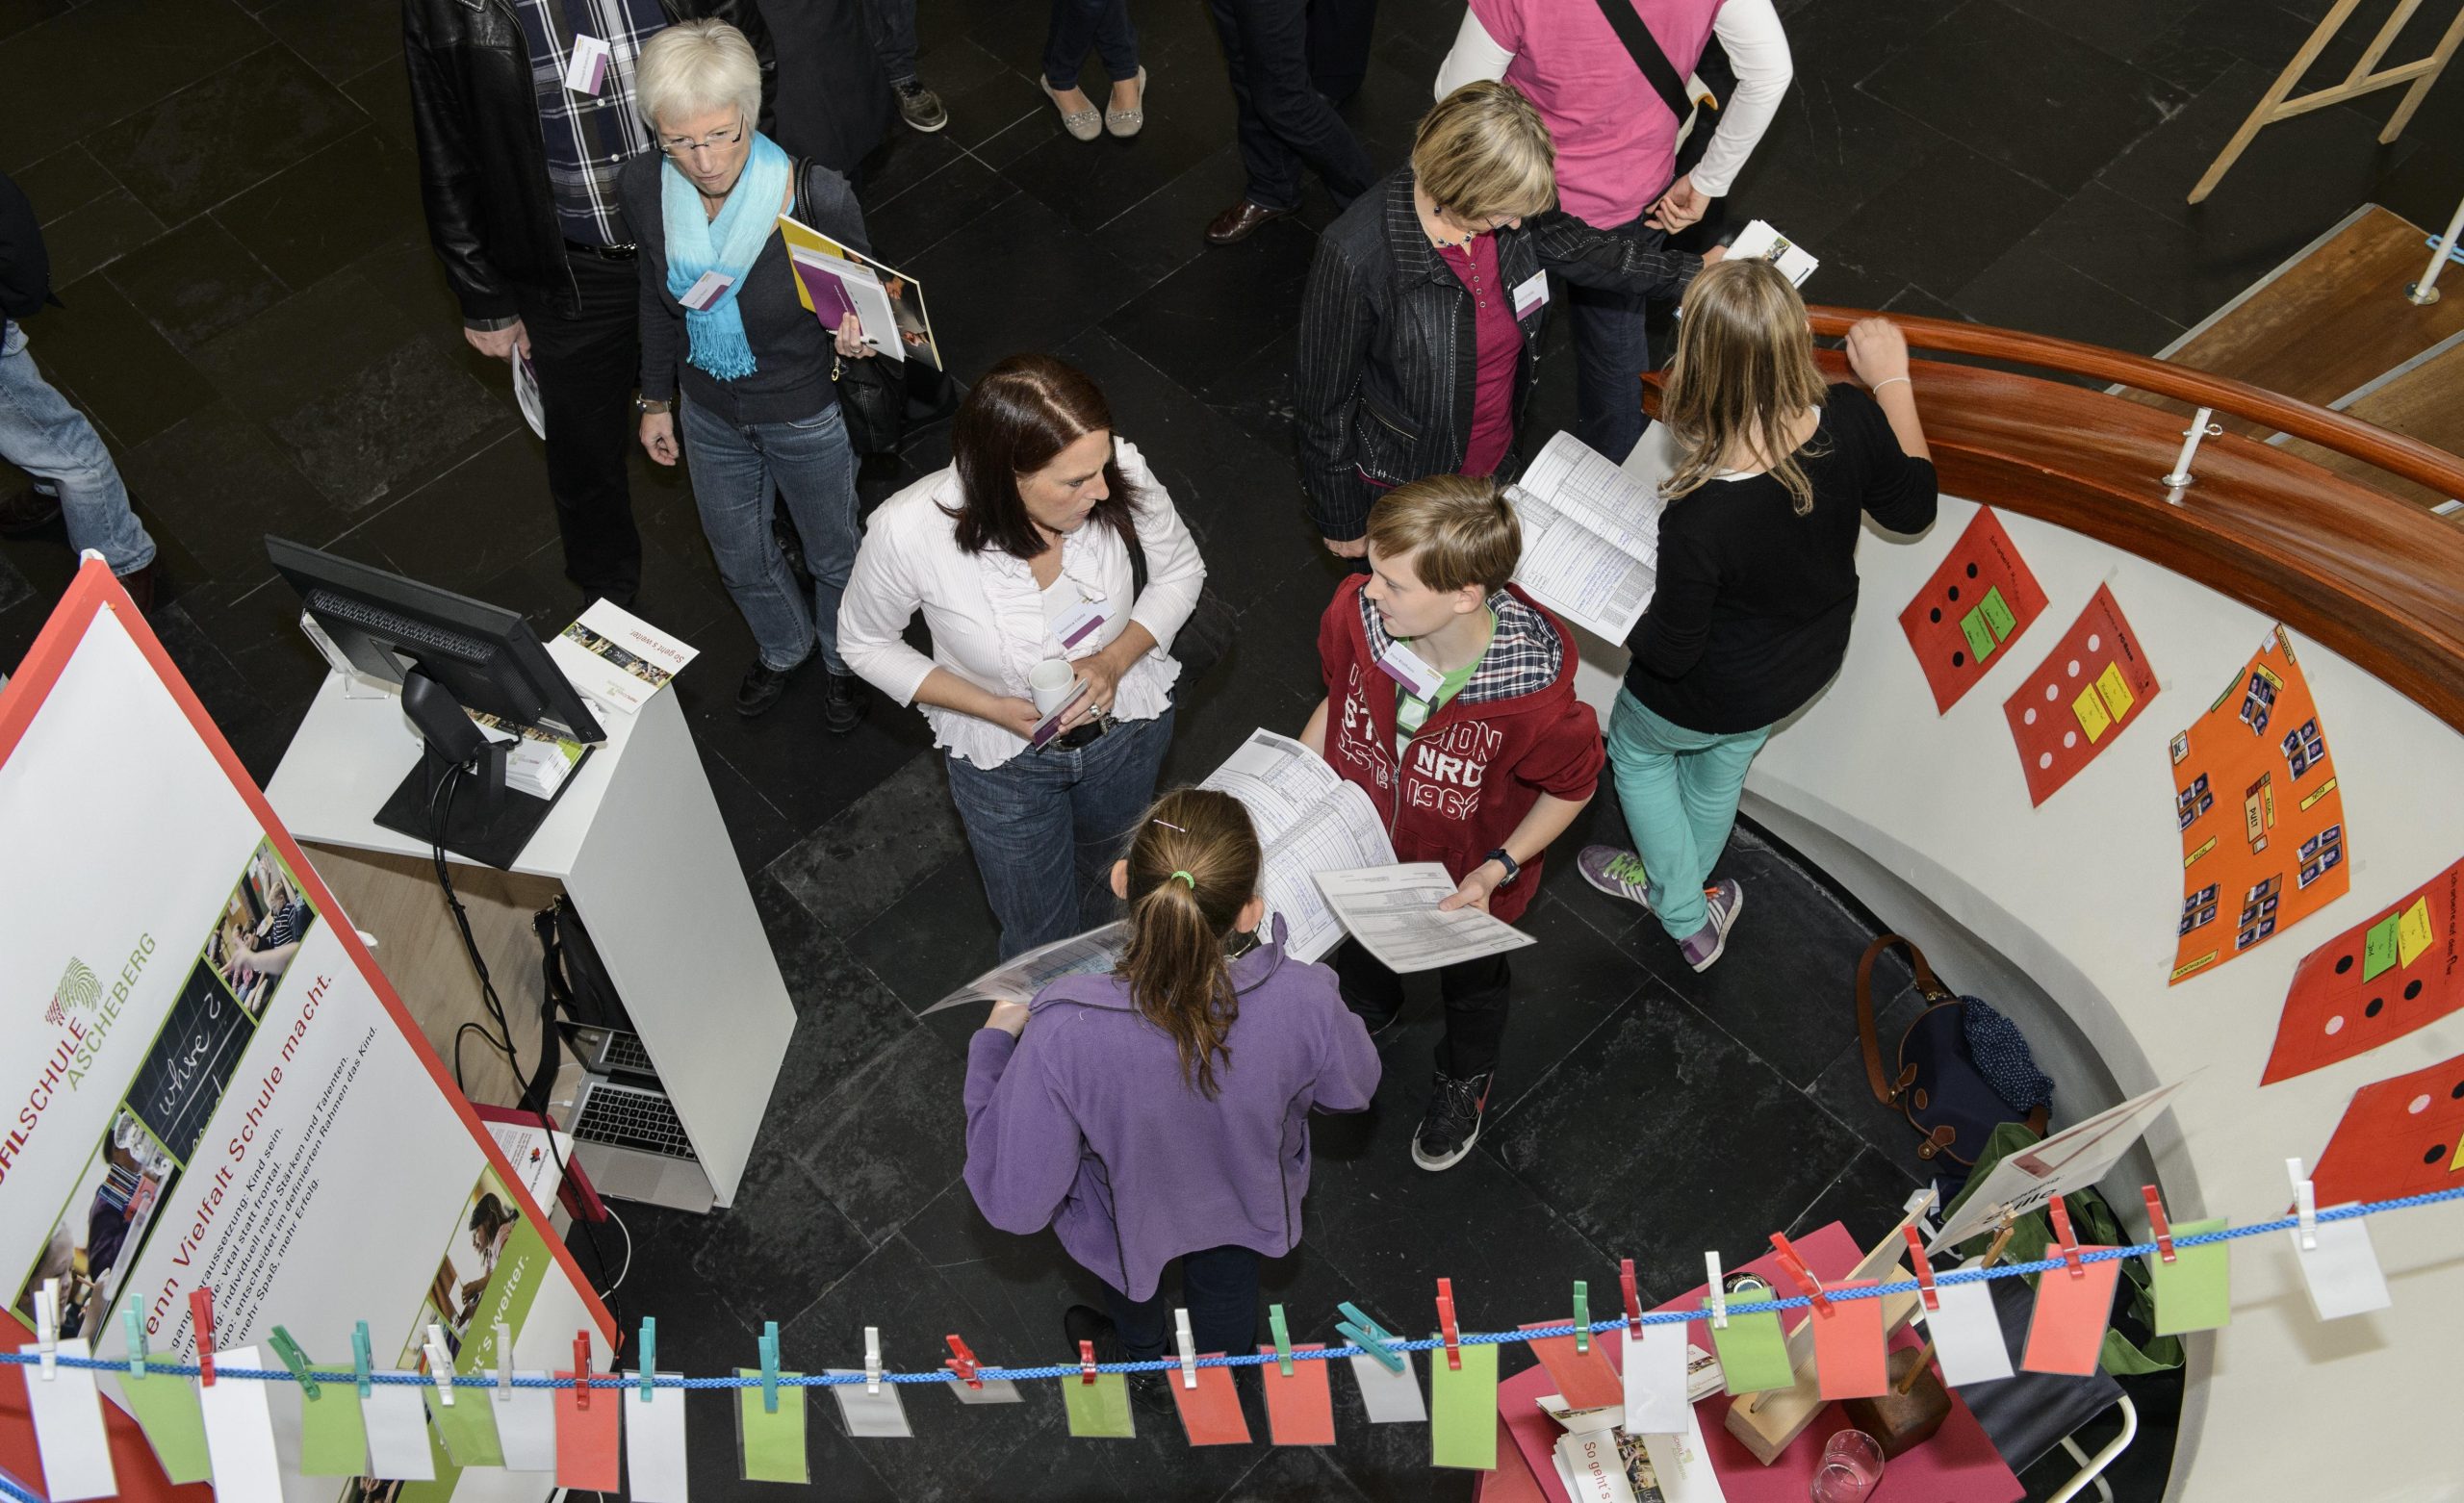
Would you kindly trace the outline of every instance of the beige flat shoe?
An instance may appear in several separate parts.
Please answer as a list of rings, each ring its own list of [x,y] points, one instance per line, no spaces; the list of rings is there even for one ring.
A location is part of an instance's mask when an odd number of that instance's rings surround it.
[[[1139,106],[1128,110],[1116,111],[1107,108],[1103,114],[1104,126],[1113,137],[1125,139],[1137,135],[1142,126],[1145,111],[1147,70],[1141,66],[1135,80],[1138,89]]]
[[[1080,111],[1070,111],[1062,105],[1058,91],[1053,89],[1047,80],[1039,77],[1039,85],[1055,105],[1065,130],[1073,138],[1081,141],[1093,141],[1102,132],[1103,113],[1092,107]]]

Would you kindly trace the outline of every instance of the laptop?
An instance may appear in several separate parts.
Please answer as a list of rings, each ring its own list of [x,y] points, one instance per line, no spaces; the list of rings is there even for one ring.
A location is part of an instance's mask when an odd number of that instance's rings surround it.
[[[660,1088],[586,1073],[580,1079],[567,1124],[575,1141],[574,1155],[601,1195],[658,1205],[694,1213],[706,1213],[714,1206],[714,1193],[669,1098]]]

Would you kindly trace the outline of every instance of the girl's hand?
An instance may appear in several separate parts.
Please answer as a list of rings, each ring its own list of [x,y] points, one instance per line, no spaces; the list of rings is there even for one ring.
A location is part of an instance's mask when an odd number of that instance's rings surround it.
[[[1029,1008],[1024,1005],[1007,1001],[994,1004],[983,1026],[1007,1032],[1014,1038],[1020,1035],[1029,1016]]]
[[[1870,390],[1882,382],[1908,376],[1909,370],[1908,347],[1904,335],[1888,318],[1877,317],[1861,319],[1850,328],[1846,340],[1846,354],[1853,372]]]

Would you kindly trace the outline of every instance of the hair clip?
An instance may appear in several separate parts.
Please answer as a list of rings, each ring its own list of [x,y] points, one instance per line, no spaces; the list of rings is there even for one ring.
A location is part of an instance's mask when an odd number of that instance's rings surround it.
[[[1183,828],[1159,818],[1150,817],[1150,823],[1183,833],[1187,832]]]

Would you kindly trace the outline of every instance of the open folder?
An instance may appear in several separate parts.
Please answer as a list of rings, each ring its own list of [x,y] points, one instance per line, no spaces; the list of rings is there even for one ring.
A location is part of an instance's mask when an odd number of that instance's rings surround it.
[[[778,218],[780,233],[788,250],[801,303],[834,330],[847,311],[856,312],[865,336],[886,355],[902,361],[912,356],[938,369],[945,369],[931,325],[920,282],[823,234],[788,215]]]
[[[1656,584],[1657,529],[1663,503],[1657,493],[1566,432],[1552,438],[1506,495],[1521,523],[1525,548],[1513,579],[1537,600],[1565,619],[1612,642],[1630,636],[1650,601]]]

